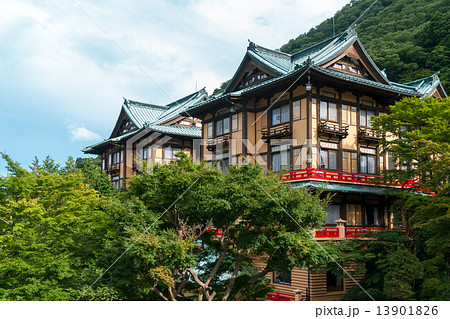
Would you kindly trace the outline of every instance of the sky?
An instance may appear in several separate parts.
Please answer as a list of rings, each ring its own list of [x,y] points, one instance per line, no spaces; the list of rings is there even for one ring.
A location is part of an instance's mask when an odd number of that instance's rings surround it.
[[[231,78],[244,56],[249,40],[274,50],[328,18],[350,0],[185,0],[94,0],[0,0],[0,151],[7,154],[24,167],[28,167],[36,155],[40,160],[49,155],[59,163],[64,163],[68,156],[78,157],[87,156],[81,152],[82,148],[109,137],[119,114],[124,98],[150,103],[164,105],[204,87],[210,94],[223,82]],[[0,175],[6,176],[5,162],[0,159]]]

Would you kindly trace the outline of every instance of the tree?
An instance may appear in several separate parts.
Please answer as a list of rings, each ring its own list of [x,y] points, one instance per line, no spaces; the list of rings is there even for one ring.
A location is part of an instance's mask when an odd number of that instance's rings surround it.
[[[378,118],[374,117],[374,130],[380,133],[387,133],[387,138],[382,140],[380,145],[384,153],[391,152],[397,162],[397,168],[385,171],[383,176],[387,179],[403,181],[410,180],[415,180],[415,188],[429,190],[437,193],[445,191],[449,182],[450,168],[450,100],[446,99],[440,101],[433,98],[420,99],[416,98],[406,98],[391,107],[391,114],[383,114]]]
[[[449,193],[450,159],[450,102],[447,98],[441,101],[431,98],[423,99],[407,98],[392,106],[389,113],[374,119],[374,130],[385,133],[388,137],[380,143],[383,153],[391,152],[397,162],[397,168],[384,172],[384,179],[388,182],[394,180],[400,181],[411,180],[415,181],[414,189],[393,195],[393,204],[390,209],[395,215],[400,216],[406,230],[405,234],[390,231],[383,234],[376,241],[367,243],[367,250],[348,249],[349,253],[346,258],[356,260],[362,265],[365,278],[362,283],[380,299],[395,300],[448,300],[450,283],[450,237],[448,231],[450,227],[450,200]],[[346,300],[365,299],[357,290],[351,289],[346,295]],[[425,190],[436,195],[430,196],[419,192]],[[357,241],[354,245],[362,246]]]
[[[107,175],[101,172],[101,159],[99,156],[94,158],[76,158],[75,164],[76,168],[80,170],[83,174],[84,178],[84,182],[89,185],[98,192],[101,196],[109,196],[114,194],[117,192],[114,188],[110,180]]]
[[[306,189],[296,189],[280,182],[277,175],[264,176],[259,166],[248,164],[240,168],[232,167],[227,175],[202,164],[195,164],[181,152],[178,159],[170,165],[154,166],[151,174],[146,172],[133,178],[128,189],[123,195],[127,209],[118,214],[118,241],[111,244],[114,257],[121,250],[135,243],[108,278],[115,287],[125,295],[131,292],[134,299],[147,299],[157,297],[166,300],[190,299],[205,300],[228,300],[253,299],[266,296],[267,291],[265,275],[273,270],[290,270],[295,267],[303,267],[309,264],[323,263],[325,259],[320,248],[310,237],[309,232],[323,223],[325,213],[323,208],[326,203],[318,194],[312,194]],[[124,268],[129,269],[125,274],[127,280],[121,280]],[[138,287],[125,285],[131,279]],[[255,262],[264,262],[261,268],[255,266]]]
[[[73,300],[95,279],[96,271],[93,262],[101,252],[108,232],[107,215],[101,208],[98,194],[84,185],[82,175],[78,172],[70,172],[72,166],[67,166],[57,170],[48,157],[46,170],[41,170],[39,165],[35,165],[32,172],[27,171],[14,162],[6,155],[2,154],[7,163],[9,175],[0,179],[0,300]],[[115,293],[110,290],[93,290],[90,296],[109,299]]]

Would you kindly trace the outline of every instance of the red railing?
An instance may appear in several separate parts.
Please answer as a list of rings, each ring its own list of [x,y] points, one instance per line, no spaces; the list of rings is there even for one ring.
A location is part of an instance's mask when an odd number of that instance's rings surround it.
[[[315,236],[317,238],[334,238],[339,237],[339,232],[337,227],[325,227],[325,229],[323,230],[316,230],[315,233],[316,233]]]
[[[333,182],[346,182],[353,183],[370,184],[374,184],[373,178],[380,178],[380,176],[373,175],[352,173],[333,171],[322,170],[313,168],[299,170],[291,171],[287,172],[281,179],[281,180],[290,182],[295,181],[307,179],[315,179]],[[396,182],[383,185],[396,186],[402,186],[407,188],[411,188],[415,184],[413,180],[409,180],[406,182]]]
[[[295,295],[293,294],[284,293],[280,292],[272,292],[267,294],[267,299],[273,301],[295,301]],[[302,296],[301,294],[301,301],[305,301],[309,300],[309,296],[307,294],[303,294]]]
[[[352,238],[359,237],[370,232],[376,232],[385,230],[385,228],[381,227],[369,227],[371,228],[363,227],[346,227],[345,230],[345,237],[348,238]],[[315,238],[339,238],[339,234],[338,227],[325,227],[324,229],[315,231]]]

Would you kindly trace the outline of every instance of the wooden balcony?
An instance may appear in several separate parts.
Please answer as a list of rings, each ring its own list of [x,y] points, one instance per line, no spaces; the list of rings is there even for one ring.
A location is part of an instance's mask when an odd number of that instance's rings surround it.
[[[112,164],[107,166],[106,168],[106,172],[111,173],[115,172],[119,172],[120,170],[120,163],[115,163],[117,164]]]
[[[310,179],[331,182],[342,182],[356,184],[365,184],[380,185],[379,181],[376,183],[374,179],[381,177],[374,175],[353,173],[334,171],[321,170],[319,169],[311,168],[300,170],[290,171],[284,174],[281,178],[282,181],[293,182]],[[415,180],[409,180],[405,182],[395,182],[380,184],[386,186],[402,187],[407,188],[412,188],[415,184]]]
[[[334,137],[343,138],[347,137],[348,133],[349,126],[347,125],[343,125],[341,126],[338,124],[333,123],[321,120],[318,125],[318,130],[319,134],[327,135],[330,136]]]
[[[377,143],[378,142],[382,139],[384,138],[385,134],[376,133],[376,132],[370,129],[366,128],[367,129],[361,128],[358,131],[358,139],[361,141],[373,142]]]
[[[222,148],[227,147],[229,144],[229,136],[227,135],[226,135],[213,139],[211,139],[207,140],[207,147],[206,145],[207,150],[211,151],[215,151],[218,146],[222,144]]]
[[[292,132],[291,128],[289,124],[285,124],[287,125],[279,126],[277,127],[264,130],[261,131],[262,137],[262,139],[266,142],[267,142],[271,139],[276,139],[291,136]]]

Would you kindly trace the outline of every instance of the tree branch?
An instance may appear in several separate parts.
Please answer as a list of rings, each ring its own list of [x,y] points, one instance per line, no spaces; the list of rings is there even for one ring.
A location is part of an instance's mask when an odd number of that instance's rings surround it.
[[[157,289],[156,286],[158,282],[157,278],[156,280],[155,278],[155,283],[152,288],[152,292],[153,291],[165,301],[169,301],[169,299],[168,298],[164,296],[164,294]]]
[[[254,283],[261,278],[263,278],[269,271],[269,269],[267,265],[261,272],[254,276],[238,290],[234,297],[234,300],[239,300],[245,290]]]
[[[243,258],[243,257],[240,252],[240,249],[238,249],[238,254],[235,266],[229,283],[227,287],[224,295],[222,299],[222,301],[226,301],[228,298],[234,285],[240,268]]]

